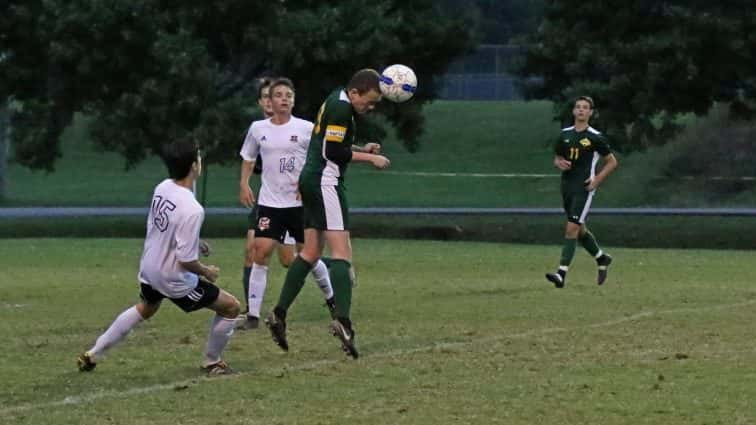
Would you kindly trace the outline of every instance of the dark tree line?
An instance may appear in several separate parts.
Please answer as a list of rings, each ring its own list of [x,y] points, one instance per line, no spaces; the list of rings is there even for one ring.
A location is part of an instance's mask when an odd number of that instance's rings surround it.
[[[384,105],[382,111],[410,150],[416,147],[422,131],[421,105],[435,97],[434,76],[442,74],[450,61],[472,48],[471,32],[462,19],[443,12],[434,1],[300,0],[273,1],[263,0],[188,1],[162,0],[9,0],[0,18],[0,101],[10,102],[12,156],[15,161],[28,167],[52,170],[56,159],[61,156],[60,135],[78,111],[91,117],[91,134],[96,145],[123,154],[128,167],[155,152],[163,142],[189,133],[198,139],[211,162],[234,160],[250,118],[255,96],[254,79],[261,75],[288,75],[297,85],[297,114],[310,119],[328,91],[343,83],[360,67],[381,68],[392,63],[404,63],[416,69],[421,84],[415,100],[405,105]],[[381,135],[380,127],[366,126],[374,135]]]
[[[617,1],[588,2],[573,0],[550,0],[546,2],[544,18],[537,30],[529,39],[526,63],[521,71],[524,76],[537,77],[539,83],[529,88],[531,97],[551,99],[560,107],[559,116],[568,116],[569,100],[582,93],[594,96],[600,108],[600,121],[603,128],[612,134],[615,145],[630,150],[663,143],[679,130],[678,117],[685,113],[705,114],[716,101],[727,102],[736,117],[748,119],[754,115],[753,102],[756,92],[756,18],[752,1],[732,0],[713,2],[696,0],[640,1],[635,2]]]

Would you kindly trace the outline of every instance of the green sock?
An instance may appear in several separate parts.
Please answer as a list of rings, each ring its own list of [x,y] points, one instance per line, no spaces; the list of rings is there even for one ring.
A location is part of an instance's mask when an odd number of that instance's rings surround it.
[[[333,263],[334,260],[332,258],[323,256],[319,259],[327,266],[325,267],[330,268]]]
[[[331,260],[330,274],[331,282],[333,287],[336,307],[336,317],[349,319],[350,315],[352,293],[352,284],[349,271],[352,265],[347,261],[340,259]]]
[[[581,234],[579,238],[580,243],[583,247],[591,256],[595,257],[599,253],[600,249],[594,235],[590,231],[586,229],[585,233]]]
[[[312,268],[311,264],[304,260],[300,256],[296,256],[295,259],[289,267],[286,276],[284,284],[282,288],[276,308],[286,311],[294,301],[304,284],[306,277]]]
[[[251,267],[246,267],[245,265],[243,273],[243,286],[244,292],[243,296],[246,301],[247,299],[247,311],[248,309],[249,285],[249,280],[251,272]]]
[[[560,262],[560,266],[568,266],[570,265],[575,253],[577,243],[577,239],[565,239],[561,254]]]

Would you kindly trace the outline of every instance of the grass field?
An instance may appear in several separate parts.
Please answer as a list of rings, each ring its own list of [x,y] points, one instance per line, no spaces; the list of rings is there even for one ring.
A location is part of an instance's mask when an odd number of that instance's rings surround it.
[[[756,351],[752,345],[756,303],[752,267],[755,258],[752,251],[717,251],[610,249],[616,260],[606,287],[595,286],[594,267],[587,255],[579,252],[565,290],[553,289],[543,279],[543,272],[554,267],[559,247],[454,242],[358,240],[354,241],[359,285],[355,290],[354,317],[362,356],[357,362],[344,358],[334,338],[327,334],[327,313],[310,282],[290,312],[290,353],[279,352],[264,330],[233,335],[226,358],[239,374],[221,379],[203,379],[197,371],[205,341],[210,313],[186,315],[168,303],[156,317],[140,327],[89,375],[76,371],[75,354],[88,347],[118,313],[136,300],[135,274],[142,242],[136,239],[17,239],[1,243],[0,337],[5,343],[0,355],[0,423],[12,424],[506,424],[756,424]],[[239,294],[241,240],[215,240],[213,261],[222,268],[221,286]],[[283,275],[281,267],[273,266],[265,306],[275,300]]]
[[[426,129],[419,152],[409,154],[393,136],[384,142],[384,152],[392,161],[391,168],[385,172],[374,171],[369,166],[355,165],[349,168],[347,181],[351,206],[367,207],[386,206],[421,207],[560,207],[558,174],[551,164],[550,142],[559,130],[559,124],[553,121],[551,102],[487,102],[439,101],[425,107]],[[95,152],[88,137],[85,119],[79,116],[74,125],[65,132],[63,139],[63,156],[57,163],[55,173],[34,172],[10,163],[8,175],[8,198],[5,205],[144,206],[156,182],[165,176],[164,166],[153,157],[125,173],[123,159],[116,154]],[[666,206],[672,207],[753,206],[756,202],[756,182],[744,182],[750,188],[736,195],[718,189],[717,182],[667,180],[659,171],[661,162],[670,152],[652,150],[620,158],[620,168],[601,188],[594,205],[603,207]],[[229,152],[229,164],[207,166],[206,206],[237,206],[239,165],[238,152]],[[702,194],[694,191],[705,184],[710,188]],[[240,145],[243,132],[240,128]]]

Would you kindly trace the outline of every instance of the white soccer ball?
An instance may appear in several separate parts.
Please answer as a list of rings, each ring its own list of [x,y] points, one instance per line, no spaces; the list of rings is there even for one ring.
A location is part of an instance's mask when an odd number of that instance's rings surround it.
[[[393,64],[384,69],[380,77],[380,87],[383,97],[391,101],[399,103],[407,101],[413,96],[417,86],[417,79],[413,70],[405,65],[397,64]]]

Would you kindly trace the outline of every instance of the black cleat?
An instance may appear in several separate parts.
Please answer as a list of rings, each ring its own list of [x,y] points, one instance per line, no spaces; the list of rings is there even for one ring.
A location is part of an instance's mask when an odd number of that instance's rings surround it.
[[[279,347],[285,351],[288,351],[288,343],[286,337],[286,326],[285,319],[279,318],[273,310],[267,316],[265,322],[271,333],[271,335],[274,341]]]
[[[246,315],[241,315],[237,317],[235,329],[238,330],[253,330],[259,328],[259,318],[254,316]]]
[[[88,372],[94,370],[96,366],[96,362],[94,362],[93,357],[89,352],[84,352],[78,356],[77,360],[77,364],[79,371]]]
[[[208,376],[212,376],[227,375],[235,372],[222,360],[205,366],[203,366],[199,369]]]
[[[333,320],[330,326],[332,334],[338,338],[341,342],[343,351],[349,356],[355,359],[358,359],[359,354],[355,346],[355,333],[351,328],[349,329],[338,320]]]
[[[332,319],[336,319],[336,307],[334,297],[331,297],[325,301],[325,305],[329,311],[330,315]]]
[[[555,288],[563,288],[565,284],[565,281],[563,277],[558,273],[546,273],[545,277],[549,281],[554,284]]]
[[[602,285],[605,281],[607,277],[608,273],[608,268],[612,261],[612,257],[607,254],[604,254],[596,260],[598,265],[597,284]]]

